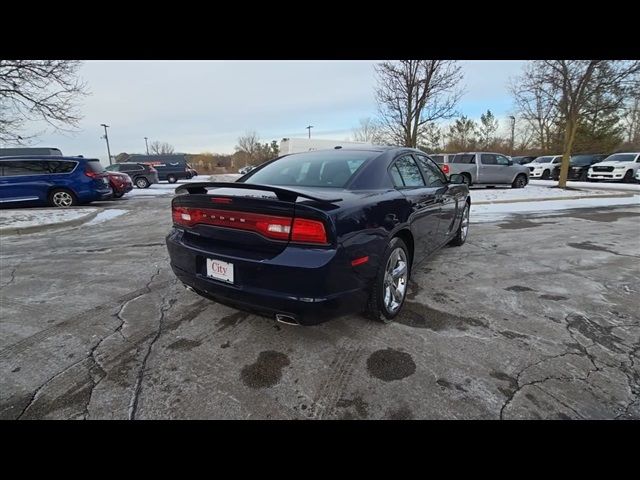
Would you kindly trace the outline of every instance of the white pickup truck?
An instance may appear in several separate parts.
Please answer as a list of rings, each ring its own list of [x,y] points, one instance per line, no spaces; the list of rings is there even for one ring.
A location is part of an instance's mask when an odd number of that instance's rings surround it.
[[[636,174],[640,169],[640,153],[637,152],[633,153],[617,153],[609,156],[602,161],[591,166],[588,171],[587,179],[591,181],[604,180],[614,181],[633,182]]]
[[[530,178],[537,178],[545,180],[551,179],[554,170],[562,161],[562,155],[550,155],[548,156],[542,156],[538,157],[534,160],[526,165],[530,171]]]
[[[529,168],[525,165],[519,165],[515,164],[506,156],[501,154],[489,152],[465,152],[456,154],[452,159],[450,158],[447,164],[449,168],[449,175],[454,174],[458,174],[462,175],[466,184],[470,186],[474,184],[491,185],[510,185],[514,188],[523,188],[528,184],[529,176]]]

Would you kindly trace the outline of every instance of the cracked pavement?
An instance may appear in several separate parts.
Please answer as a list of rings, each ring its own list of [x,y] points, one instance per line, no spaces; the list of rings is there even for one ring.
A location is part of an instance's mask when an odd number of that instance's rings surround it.
[[[184,289],[170,271],[164,239],[170,225],[169,197],[138,197],[101,204],[129,211],[112,221],[21,236],[2,236],[0,250],[0,419],[155,419],[159,418],[308,419],[640,419],[640,243],[640,206],[569,211],[471,225],[469,240],[462,248],[446,248],[414,269],[405,309],[393,325],[376,324],[358,316],[342,317],[316,327],[292,327],[208,301]]]

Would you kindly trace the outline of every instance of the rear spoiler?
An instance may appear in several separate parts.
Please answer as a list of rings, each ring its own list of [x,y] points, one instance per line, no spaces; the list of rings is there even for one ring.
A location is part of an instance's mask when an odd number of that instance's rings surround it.
[[[337,198],[313,196],[305,193],[285,188],[275,187],[267,185],[255,184],[250,184],[234,182],[204,182],[198,183],[194,182],[183,184],[176,188],[175,193],[178,194],[186,191],[190,194],[207,194],[209,189],[228,188],[266,191],[273,192],[279,200],[284,201],[295,202],[298,197],[300,197],[324,203],[331,203],[341,201],[341,198]]]

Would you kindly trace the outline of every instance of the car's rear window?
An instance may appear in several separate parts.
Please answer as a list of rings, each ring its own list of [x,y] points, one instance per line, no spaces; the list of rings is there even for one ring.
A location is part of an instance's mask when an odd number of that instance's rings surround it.
[[[475,163],[475,154],[457,154],[449,161],[452,163],[463,163],[468,164]]]
[[[343,188],[349,181],[358,168],[364,164],[367,160],[379,154],[379,152],[366,151],[347,151],[329,150],[327,151],[316,151],[308,153],[289,155],[281,158],[252,173],[244,182],[254,184],[313,187],[332,187]]]
[[[105,172],[105,170],[99,160],[89,160],[88,159],[87,164],[90,170],[97,173],[101,173]]]

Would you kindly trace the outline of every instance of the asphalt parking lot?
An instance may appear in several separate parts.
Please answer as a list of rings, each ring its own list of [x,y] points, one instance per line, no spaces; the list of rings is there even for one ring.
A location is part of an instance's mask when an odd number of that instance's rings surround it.
[[[291,327],[205,300],[181,287],[169,268],[164,239],[170,225],[169,197],[138,197],[109,203],[128,212],[111,221],[27,235],[3,237],[0,252],[2,275],[0,282],[0,419],[114,419],[499,419],[640,419],[640,242],[640,206],[558,211],[545,216],[514,216],[492,223],[472,224],[468,241],[462,248],[447,248],[415,268],[405,309],[396,323],[384,326],[357,316],[336,319],[316,327]]]

